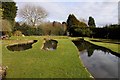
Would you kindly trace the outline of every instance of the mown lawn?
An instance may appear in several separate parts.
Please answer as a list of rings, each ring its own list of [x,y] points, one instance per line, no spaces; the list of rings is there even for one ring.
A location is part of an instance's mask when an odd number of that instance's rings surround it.
[[[52,51],[48,51],[42,50],[40,49],[42,45],[43,39],[43,38],[47,36],[40,37],[38,36],[31,36],[29,37],[11,37],[10,40],[3,40],[2,43],[2,61],[3,65],[8,66],[7,73],[7,78],[90,78],[90,75],[85,68],[80,60],[78,55],[78,51],[77,49],[68,37],[49,37],[58,41],[58,45],[57,50]],[[38,42],[34,43],[32,49],[30,49],[23,51],[10,51],[5,47],[10,44],[25,42],[29,40],[38,40]]]
[[[90,38],[84,38],[85,40],[96,45],[104,47],[109,49],[120,54],[120,44],[116,44],[112,43],[112,40],[111,43],[107,43],[107,39],[105,39],[106,43],[104,42],[100,42],[90,41],[92,40],[96,40],[96,41],[100,39]],[[114,40],[113,42],[115,42]],[[108,41],[109,41],[109,40],[108,39]]]
[[[0,64],[2,64],[2,41],[0,39]]]

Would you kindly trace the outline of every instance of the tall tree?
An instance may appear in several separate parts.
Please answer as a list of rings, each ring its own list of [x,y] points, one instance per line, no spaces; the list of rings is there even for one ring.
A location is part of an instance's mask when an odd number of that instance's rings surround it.
[[[88,22],[89,27],[91,27],[95,28],[96,27],[94,18],[90,16]]]
[[[79,24],[79,20],[72,14],[71,13],[68,17],[67,22],[68,29],[74,26]]]
[[[0,2],[0,20],[2,17],[3,13],[2,6],[2,2]]]
[[[67,22],[67,31],[70,33],[68,35],[72,36],[74,33],[79,32],[74,29],[83,28],[87,27],[87,24],[81,21],[81,22],[72,14],[71,13],[68,17]]]
[[[17,7],[15,2],[12,1],[14,0],[8,0],[11,2],[4,2],[6,1],[2,2],[2,7],[3,13],[2,17],[3,19],[7,19],[9,22],[10,20],[10,22],[13,27],[15,19],[17,11]]]
[[[18,16],[19,14],[19,18],[20,16],[24,22],[29,25],[35,27],[40,24],[43,19],[47,16],[47,13],[42,7],[33,5],[26,5],[20,10]]]
[[[68,17],[67,22],[68,29],[74,26],[81,27],[86,27],[88,25],[84,22],[80,21],[72,14],[71,13]]]

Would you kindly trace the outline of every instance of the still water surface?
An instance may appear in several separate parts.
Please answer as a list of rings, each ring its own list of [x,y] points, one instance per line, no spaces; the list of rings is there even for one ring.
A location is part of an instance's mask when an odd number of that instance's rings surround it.
[[[23,50],[31,49],[32,48],[32,44],[36,43],[37,41],[38,40],[33,40],[33,42],[27,43],[18,44],[12,45],[7,46],[7,49],[11,51],[25,51]]]
[[[118,67],[119,69],[118,62],[120,65],[120,55],[117,53],[115,53],[105,48],[97,46],[82,40],[78,40],[80,41],[74,41],[72,42],[76,45],[80,52],[79,55],[80,53],[80,58],[81,58],[85,66],[92,75],[96,78],[117,78],[119,77],[118,74],[119,76],[118,71]]]

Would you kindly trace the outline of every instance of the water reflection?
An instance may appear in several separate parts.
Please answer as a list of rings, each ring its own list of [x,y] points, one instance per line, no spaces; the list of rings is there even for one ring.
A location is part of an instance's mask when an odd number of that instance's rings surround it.
[[[118,78],[118,63],[120,63],[118,59],[119,59],[120,55],[117,53],[113,52],[110,50],[103,47],[96,46],[83,40],[78,40],[80,41],[73,41],[74,43],[78,48],[80,52],[80,56],[84,64],[88,69],[91,74],[96,78]]]
[[[80,51],[87,50],[88,56],[88,57],[92,56],[92,55],[94,52],[94,50],[99,50],[97,51],[101,50],[105,53],[103,54],[109,54],[109,53],[114,55],[120,57],[120,55],[119,54],[108,49],[103,47],[94,45],[90,43],[83,40],[76,40],[78,41],[73,41],[75,45],[76,45],[79,50]]]
[[[45,37],[44,41],[45,40],[43,45],[42,48],[42,49],[47,50],[54,50],[58,47],[57,46],[58,41],[56,40],[50,39],[46,39]]]

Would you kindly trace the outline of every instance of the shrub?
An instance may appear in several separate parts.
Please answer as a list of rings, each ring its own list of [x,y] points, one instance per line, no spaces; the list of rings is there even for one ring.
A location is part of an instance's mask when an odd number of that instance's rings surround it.
[[[21,31],[15,31],[14,34],[14,36],[22,36],[23,35]]]
[[[1,23],[3,24],[0,24],[0,30],[2,33],[2,35],[7,35],[11,36],[11,34],[12,28],[11,30],[12,26],[9,21],[5,19],[1,19],[0,22]]]

